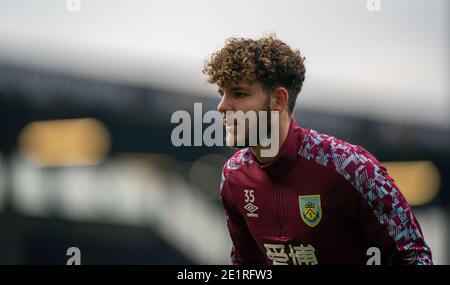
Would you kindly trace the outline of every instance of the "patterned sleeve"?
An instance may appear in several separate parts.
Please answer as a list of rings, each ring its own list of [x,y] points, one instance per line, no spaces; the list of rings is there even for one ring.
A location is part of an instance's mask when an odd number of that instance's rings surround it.
[[[372,155],[361,147],[357,147],[355,152],[341,153],[345,158],[336,170],[343,180],[341,185],[348,185],[340,193],[348,193],[350,199],[347,203],[354,203],[353,212],[348,214],[354,216],[354,220],[359,224],[365,236],[381,249],[382,258],[389,264],[406,264],[425,265],[432,264],[431,252],[425,240],[418,222],[409,205],[393,180],[387,172],[386,168],[379,163]],[[353,207],[344,207],[348,211]]]

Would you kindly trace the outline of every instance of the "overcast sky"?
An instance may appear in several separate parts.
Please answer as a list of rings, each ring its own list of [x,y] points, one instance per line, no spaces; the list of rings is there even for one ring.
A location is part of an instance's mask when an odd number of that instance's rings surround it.
[[[450,5],[444,0],[381,0],[381,11],[370,12],[367,8],[367,0],[294,0],[290,1],[232,0],[165,1],[133,0],[81,0],[81,12],[71,12],[66,9],[67,0],[0,0],[0,59],[8,61],[17,61],[76,72],[91,76],[106,77],[151,85],[158,85],[213,96],[215,90],[206,86],[201,71],[202,64],[209,54],[222,46],[226,38],[232,36],[256,37],[273,32],[293,47],[299,49],[306,57],[307,77],[298,105],[321,110],[334,110],[373,117],[450,127],[450,89],[448,80],[450,73],[450,18]]]

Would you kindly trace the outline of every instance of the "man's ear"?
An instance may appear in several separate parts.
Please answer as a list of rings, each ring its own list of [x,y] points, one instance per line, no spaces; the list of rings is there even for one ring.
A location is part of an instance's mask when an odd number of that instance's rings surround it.
[[[271,109],[275,111],[280,111],[280,112],[288,109],[288,99],[289,95],[287,90],[283,87],[277,87],[273,90],[272,94],[271,103]]]

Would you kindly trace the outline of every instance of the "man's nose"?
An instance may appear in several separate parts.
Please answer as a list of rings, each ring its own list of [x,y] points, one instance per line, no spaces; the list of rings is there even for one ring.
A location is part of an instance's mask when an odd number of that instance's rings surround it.
[[[219,103],[217,107],[217,109],[219,112],[224,113],[228,111],[233,111],[232,102],[230,102],[229,98],[225,95],[223,95],[220,102]]]

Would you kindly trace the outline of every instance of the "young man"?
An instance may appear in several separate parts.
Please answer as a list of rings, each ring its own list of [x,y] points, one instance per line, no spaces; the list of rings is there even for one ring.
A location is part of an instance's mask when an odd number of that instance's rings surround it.
[[[275,156],[265,157],[261,155],[261,145],[254,145],[240,150],[228,160],[223,169],[221,188],[221,196],[227,219],[227,224],[232,241],[231,259],[233,264],[289,264],[300,265],[335,264],[432,264],[431,252],[425,241],[419,225],[410,207],[393,180],[378,160],[363,148],[315,131],[299,127],[292,116],[297,95],[301,90],[305,75],[304,58],[299,53],[272,35],[257,40],[240,38],[232,38],[227,41],[225,47],[212,55],[210,60],[206,62],[203,71],[208,77],[209,82],[218,85],[221,99],[218,109],[223,114],[230,111],[276,111],[279,116],[279,128],[270,127],[279,130],[279,147]],[[227,133],[227,141],[236,141],[237,132],[231,131]],[[234,126],[236,122],[224,122],[229,126]]]

